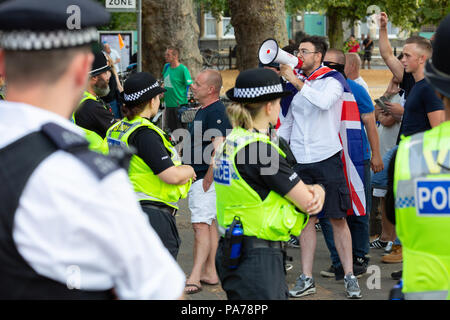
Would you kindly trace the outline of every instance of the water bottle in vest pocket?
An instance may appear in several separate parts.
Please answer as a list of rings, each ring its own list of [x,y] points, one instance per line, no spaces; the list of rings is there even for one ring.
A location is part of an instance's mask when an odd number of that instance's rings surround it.
[[[223,256],[222,263],[224,267],[231,269],[235,269],[238,267],[240,260],[242,248],[243,234],[243,226],[241,222],[239,217],[235,216],[231,225],[226,229],[225,238],[223,249]]]

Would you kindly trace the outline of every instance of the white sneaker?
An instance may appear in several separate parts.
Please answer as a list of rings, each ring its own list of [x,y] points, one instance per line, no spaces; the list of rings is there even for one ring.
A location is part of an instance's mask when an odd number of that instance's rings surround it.
[[[344,278],[344,283],[347,296],[347,298],[354,299],[358,299],[362,298],[361,291],[358,282],[357,278],[351,273],[348,273]]]

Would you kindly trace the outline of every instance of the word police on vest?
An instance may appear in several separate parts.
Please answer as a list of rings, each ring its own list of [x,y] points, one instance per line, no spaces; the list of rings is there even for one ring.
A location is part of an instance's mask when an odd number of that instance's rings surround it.
[[[429,216],[436,215],[440,216],[445,215],[450,215],[450,180],[446,179],[417,179],[416,182],[416,197],[417,201],[416,204],[418,216],[419,215]]]
[[[224,160],[217,160],[215,164],[214,177],[214,181],[220,184],[227,185],[231,185],[230,164],[228,161]]]

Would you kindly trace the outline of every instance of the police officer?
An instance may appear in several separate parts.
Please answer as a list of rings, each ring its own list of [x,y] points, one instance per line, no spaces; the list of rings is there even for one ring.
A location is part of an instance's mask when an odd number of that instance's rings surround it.
[[[5,75],[8,89],[8,101],[0,101],[0,299],[105,299],[115,297],[122,299],[172,299],[180,297],[184,289],[185,275],[164,247],[137,203],[125,170],[119,167],[120,162],[90,151],[83,132],[68,120],[78,103],[86,84],[87,76],[93,61],[90,44],[99,37],[95,27],[109,22],[109,15],[101,5],[89,0],[16,0],[4,2],[0,5],[0,74]],[[78,15],[80,27],[68,30],[68,25],[73,14]]]
[[[89,73],[89,77],[87,89],[84,93],[77,109],[72,116],[72,121],[83,129],[90,144],[91,149],[95,151],[106,152],[102,143],[108,129],[114,122],[114,115],[110,109],[100,97],[107,96],[110,90],[109,81],[111,74],[110,67],[104,53],[96,51],[92,69]]]
[[[325,194],[324,189],[318,185],[306,186],[286,161],[286,154],[279,148],[275,137],[270,138],[269,127],[277,122],[280,109],[280,98],[290,94],[290,91],[283,91],[280,79],[275,72],[267,69],[250,69],[240,73],[236,81],[235,87],[227,91],[228,98],[234,102],[227,110],[233,129],[215,155],[214,178],[217,195],[217,219],[222,236],[216,258],[216,264],[223,289],[226,291],[228,299],[288,299],[288,290],[285,280],[285,272],[282,248],[282,242],[289,240],[291,234],[298,236],[308,220],[308,215],[302,212],[317,214],[322,208]],[[237,260],[230,256],[229,247],[237,243],[231,235],[233,224],[239,220],[244,234],[241,243],[241,255],[238,266],[233,264]]]
[[[129,176],[142,208],[149,218],[151,224],[171,254],[176,259],[181,241],[176,226],[175,215],[178,209],[177,203],[179,199],[186,197],[193,179],[195,179],[195,173],[192,167],[187,165],[182,165],[177,152],[170,139],[163,130],[154,125],[150,120],[158,111],[160,104],[160,94],[166,91],[151,74],[144,72],[134,74],[128,78],[124,84],[123,98],[125,103],[123,110],[125,118],[111,127],[107,133],[107,141],[110,146],[119,145],[134,147],[137,151],[130,161]]]
[[[395,170],[393,174],[393,189],[395,197],[395,218],[397,234],[403,246],[403,292],[406,299],[449,299],[450,255],[450,188],[450,64],[448,60],[450,53],[450,45],[448,41],[450,34],[450,15],[447,15],[436,31],[432,58],[427,63],[425,70],[425,77],[444,101],[446,116],[446,121],[433,129],[407,137],[400,142],[395,161]],[[391,215],[387,216],[393,220]]]

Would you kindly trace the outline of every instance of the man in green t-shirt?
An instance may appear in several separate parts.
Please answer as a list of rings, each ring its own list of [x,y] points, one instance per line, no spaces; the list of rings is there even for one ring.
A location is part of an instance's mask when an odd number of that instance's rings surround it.
[[[177,114],[179,106],[188,102],[187,95],[189,87],[192,83],[192,80],[189,71],[186,66],[179,62],[179,49],[172,47],[168,47],[165,53],[166,64],[164,65],[163,72],[164,86],[167,91],[164,95],[164,99],[166,108],[164,114],[164,128],[173,131],[182,126]]]

